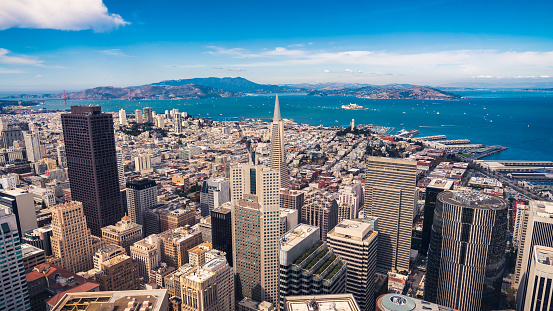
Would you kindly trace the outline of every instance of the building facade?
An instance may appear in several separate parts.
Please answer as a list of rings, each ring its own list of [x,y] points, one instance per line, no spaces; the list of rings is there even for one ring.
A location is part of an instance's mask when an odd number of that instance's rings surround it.
[[[481,194],[477,192],[460,192],[446,191],[438,194],[434,216],[431,239],[428,254],[428,260],[424,296],[425,300],[459,310],[495,310],[498,306],[505,265],[505,257],[508,203],[502,199]]]
[[[326,241],[328,232],[338,223],[338,204],[331,193],[315,188],[306,188],[305,191],[304,203],[301,212],[301,223],[312,225],[320,228],[321,240]]]
[[[212,238],[212,247],[217,250],[224,252],[229,265],[233,266],[233,259],[232,236],[232,215],[231,211],[232,207],[231,203],[227,203],[212,211],[211,210]]]
[[[124,248],[127,254],[130,254],[130,246],[137,242],[143,238],[143,233],[142,226],[132,222],[130,216],[124,216],[118,223],[102,228],[102,239],[107,243],[118,245]]]
[[[284,121],[281,119],[278,95],[276,95],[275,103],[274,116],[270,126],[270,138],[271,142],[269,162],[269,167],[274,170],[280,173],[280,183],[279,188],[289,188],[289,170],[285,151],[284,134]]]
[[[200,192],[200,202],[201,216],[204,217],[209,216],[211,211],[225,203],[230,201],[230,191],[229,180],[222,178],[210,178],[203,181],[202,186]]]
[[[101,236],[101,228],[115,223],[123,217],[123,209],[120,198],[118,174],[114,135],[113,118],[111,114],[102,113],[100,106],[71,106],[71,113],[61,115],[68,170],[68,176],[70,181],[72,199],[82,203],[88,227],[95,236]]]
[[[409,267],[413,214],[415,200],[417,169],[417,162],[403,159],[373,157],[369,156],[366,161],[364,215],[377,217],[379,225],[378,230],[378,256],[377,269],[382,272],[395,271],[408,271]]]
[[[144,214],[145,210],[154,206],[157,204],[157,187],[155,181],[148,179],[142,179],[140,180],[128,181],[126,186],[127,188],[127,209],[131,218],[132,222],[140,225],[144,225]]]

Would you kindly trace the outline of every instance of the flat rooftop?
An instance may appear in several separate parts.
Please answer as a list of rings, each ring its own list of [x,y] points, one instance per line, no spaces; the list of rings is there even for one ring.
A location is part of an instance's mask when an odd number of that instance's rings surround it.
[[[21,246],[22,256],[25,257],[36,255],[42,252],[43,254],[44,252],[45,251],[41,249],[33,246],[29,244],[21,244]]]
[[[286,233],[281,239],[281,245],[280,249],[287,251],[291,249],[308,236],[314,234],[319,235],[319,229],[318,227],[305,224],[300,224],[292,230]]]
[[[318,295],[296,296],[291,296],[285,297],[285,309],[288,311],[360,311],[359,307],[352,294],[337,294],[333,295]]]
[[[205,281],[211,277],[215,275],[215,273],[211,271],[200,268],[194,269],[196,270],[183,277],[197,283],[201,283]]]
[[[54,307],[52,311],[102,311],[125,310],[130,307],[133,311],[147,306],[152,311],[165,311],[162,307],[165,301],[165,307],[168,296],[166,289],[159,289],[157,290],[143,290],[121,291],[88,292],[68,293]]]
[[[454,181],[445,179],[441,179],[437,178],[439,179],[432,179],[430,183],[429,183],[427,187],[428,187],[447,190],[452,189],[453,182]]]
[[[539,245],[535,245],[534,256],[534,260],[535,260],[540,263],[546,265],[553,266],[553,248]]]
[[[376,303],[376,308],[378,309],[392,311],[428,311],[449,310],[453,309],[444,306],[418,299],[409,297],[399,294],[385,294],[378,297]]]
[[[491,196],[475,191],[444,191],[438,195],[438,199],[442,198],[443,202],[459,206],[464,206],[472,208],[489,209],[495,210],[506,209],[508,205],[504,199],[493,196]]]
[[[339,223],[334,229],[335,233],[356,238],[363,240],[371,230],[371,225],[360,220],[352,220],[346,219]]]

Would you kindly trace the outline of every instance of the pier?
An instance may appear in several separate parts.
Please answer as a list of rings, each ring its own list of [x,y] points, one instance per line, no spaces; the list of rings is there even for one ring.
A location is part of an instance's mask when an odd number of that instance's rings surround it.
[[[444,140],[447,139],[447,136],[445,135],[433,135],[435,136],[431,136],[419,137],[413,139],[424,141]]]

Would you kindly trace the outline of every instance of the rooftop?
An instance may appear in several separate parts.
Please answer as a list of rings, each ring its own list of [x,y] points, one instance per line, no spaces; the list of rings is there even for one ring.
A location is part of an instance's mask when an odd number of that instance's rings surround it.
[[[300,224],[292,230],[286,233],[281,239],[281,249],[286,251],[291,249],[305,238],[310,235],[314,234],[319,235],[319,229],[318,227],[305,224]]]
[[[215,273],[211,271],[200,268],[197,268],[196,270],[191,273],[190,273],[183,278],[185,278],[197,283],[201,283],[205,281],[211,277],[215,275]]]
[[[432,179],[430,183],[429,183],[427,187],[428,187],[447,190],[452,189],[453,183],[453,181],[452,180],[442,179]]]
[[[360,311],[359,307],[352,294],[335,294],[333,295],[318,295],[296,296],[289,296],[285,298],[285,302],[286,310],[291,311]]]
[[[45,251],[41,249],[33,246],[29,244],[21,244],[21,246],[22,256],[24,257],[36,255],[42,252],[43,254],[44,252]]]
[[[411,298],[400,294],[385,294],[378,297],[376,303],[376,308],[378,309],[392,311],[426,311],[451,310],[453,309],[415,298]]]
[[[504,199],[492,196],[486,195],[480,192],[474,191],[444,191],[438,195],[438,199],[442,199],[446,203],[468,207],[473,208],[487,209],[498,210],[507,208],[507,203]]]
[[[369,223],[362,222],[361,219],[352,220],[346,219],[341,222],[335,227],[333,231],[337,234],[344,235],[344,236],[358,239],[362,240],[366,238],[368,233],[372,233],[371,226]]]
[[[534,256],[534,260],[535,260],[540,263],[546,265],[553,266],[553,248],[539,245],[535,245]]]
[[[80,310],[93,311],[101,311],[124,310],[135,310],[140,308],[149,307],[147,310],[156,311],[166,311],[161,309],[164,304],[166,305],[168,298],[167,289],[159,289],[155,290],[143,290],[121,291],[88,292],[72,293],[68,293],[54,306],[53,311],[76,311]]]

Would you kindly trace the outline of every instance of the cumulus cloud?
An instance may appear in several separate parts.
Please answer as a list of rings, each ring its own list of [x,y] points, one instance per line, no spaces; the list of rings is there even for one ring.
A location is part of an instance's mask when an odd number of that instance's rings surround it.
[[[25,56],[12,56],[7,54],[12,54],[9,50],[2,48],[0,48],[0,63],[12,65],[39,65],[43,62],[42,61],[35,58],[33,58]]]
[[[354,71],[350,69],[346,69],[343,71],[353,73]]]
[[[330,73],[331,71],[327,69],[328,70],[323,70],[323,73]]]
[[[11,0],[7,1],[0,1],[0,30],[11,28],[29,28],[46,29],[69,30],[82,30],[91,29],[97,32],[102,32],[130,24],[117,14],[109,13],[107,7],[103,4],[102,0],[46,0]]]

